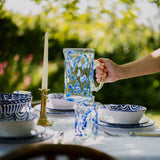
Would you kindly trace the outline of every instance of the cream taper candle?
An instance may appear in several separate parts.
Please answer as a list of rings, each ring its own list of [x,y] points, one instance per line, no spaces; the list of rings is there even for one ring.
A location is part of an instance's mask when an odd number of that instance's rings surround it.
[[[45,33],[44,49],[44,55],[43,64],[43,68],[42,83],[42,89],[47,89],[48,87],[48,32]]]

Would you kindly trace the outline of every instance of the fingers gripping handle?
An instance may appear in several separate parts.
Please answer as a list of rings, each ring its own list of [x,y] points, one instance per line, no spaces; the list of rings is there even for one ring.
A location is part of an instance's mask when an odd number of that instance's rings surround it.
[[[93,81],[92,87],[92,91],[96,91],[97,92],[102,88],[104,84],[103,79],[102,80],[97,87],[95,85]],[[97,66],[102,64],[99,63],[101,62],[95,61],[94,61],[94,68],[95,70]]]

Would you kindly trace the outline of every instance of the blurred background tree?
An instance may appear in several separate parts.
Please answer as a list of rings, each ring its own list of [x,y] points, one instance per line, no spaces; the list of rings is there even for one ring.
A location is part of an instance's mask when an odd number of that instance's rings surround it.
[[[64,92],[64,63],[63,48],[94,48],[96,52],[95,58],[104,57],[110,58],[117,63],[120,64],[126,63],[137,59],[151,52],[156,49],[160,48],[160,26],[150,21],[149,25],[137,23],[137,20],[141,10],[137,6],[135,0],[112,0],[114,1],[102,0],[100,1],[94,0],[48,0],[44,1],[40,0],[31,0],[38,5],[45,1],[41,12],[35,15],[29,14],[25,15],[7,10],[5,6],[6,0],[1,0],[0,5],[0,87],[0,92],[12,92],[15,90],[31,90],[34,100],[40,99],[40,93],[37,89],[41,88],[42,66],[43,57],[44,37],[45,32],[49,31],[49,84],[50,92]],[[159,103],[160,105],[160,75],[158,72],[157,74],[123,80],[114,83],[106,84],[104,86],[98,93],[94,93],[96,100],[104,104],[114,103],[133,104],[138,104],[146,106],[149,110],[160,110]],[[160,2],[159,0],[145,0],[159,10]],[[157,19],[160,18],[160,14],[157,13]]]

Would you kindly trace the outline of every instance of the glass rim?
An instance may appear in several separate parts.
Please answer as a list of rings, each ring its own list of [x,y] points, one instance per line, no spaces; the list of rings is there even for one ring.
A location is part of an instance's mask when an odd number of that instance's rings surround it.
[[[95,49],[91,48],[63,48],[63,50],[67,50],[71,51],[69,50],[80,51],[84,51],[91,52],[95,52]]]

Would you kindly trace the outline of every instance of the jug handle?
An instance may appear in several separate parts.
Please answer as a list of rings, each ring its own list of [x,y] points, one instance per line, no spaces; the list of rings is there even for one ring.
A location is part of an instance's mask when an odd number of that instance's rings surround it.
[[[94,83],[93,82],[92,91],[96,91],[97,92],[102,88],[104,84],[103,79],[102,80],[97,87],[96,87]],[[95,70],[97,66],[102,64],[99,63],[101,62],[95,61],[94,61],[94,68]]]

